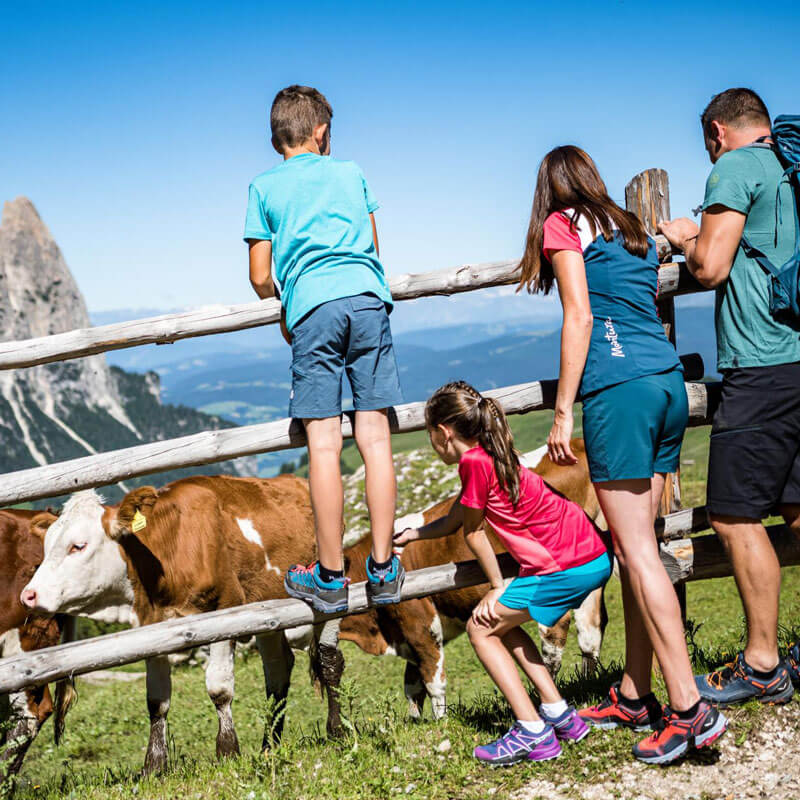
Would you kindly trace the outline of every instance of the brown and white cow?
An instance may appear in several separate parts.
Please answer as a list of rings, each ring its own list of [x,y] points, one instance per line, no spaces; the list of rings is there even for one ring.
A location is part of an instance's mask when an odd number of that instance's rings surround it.
[[[444,644],[464,632],[473,609],[487,589],[485,584],[382,607],[363,614],[344,618],[340,628],[340,638],[351,641],[367,652],[376,655],[398,655],[407,661],[404,683],[411,716],[420,717],[426,695],[430,697],[434,717],[442,717],[446,712],[444,652]],[[545,447],[523,458],[552,487],[583,507],[589,517],[596,521],[603,519],[590,481],[583,440],[573,439],[571,448],[580,461],[573,467],[560,467],[550,461]],[[459,532],[449,537],[416,541],[405,547],[401,557],[406,571],[475,558]],[[584,654],[584,667],[593,669],[599,654],[606,618],[601,589],[591,594],[575,613],[580,646]],[[569,623],[569,612],[551,629],[541,626],[543,657],[553,673],[559,669]],[[365,561],[372,545],[368,536],[345,550],[351,580],[365,580]],[[419,526],[445,515],[456,500],[455,495],[420,513],[397,520],[396,529]],[[503,552],[502,546],[487,525],[487,531],[497,552]]]
[[[183,478],[160,489],[141,487],[127,494],[118,506],[104,506],[94,490],[73,495],[46,533],[44,561],[21,594],[23,604],[42,613],[94,614],[132,607],[130,620],[138,625],[285,596],[282,573],[293,563],[306,563],[313,559],[315,546],[314,527],[307,481],[288,475],[271,479],[239,478],[223,476]],[[218,714],[217,756],[224,756],[240,752],[231,710],[234,688],[234,642],[212,643],[206,671],[206,687]],[[309,626],[289,632],[275,632],[259,635],[257,642],[264,669],[267,694],[278,704],[286,698],[294,659],[290,646],[303,647],[325,634]],[[171,695],[170,665],[166,654],[147,660],[147,691],[151,728],[144,769],[149,772],[165,767],[167,755],[166,721]],[[329,717],[329,729],[339,726],[335,693],[328,692],[333,718]],[[273,726],[273,736],[280,737],[283,715]],[[264,746],[271,744],[265,733]]]
[[[74,620],[61,616],[45,619],[32,616],[20,601],[20,592],[43,559],[43,536],[47,526],[56,517],[46,512],[8,509],[0,511],[0,657],[5,657],[58,644],[66,630],[68,638],[74,638]],[[75,696],[71,680],[57,682],[54,698],[47,685],[0,697],[0,717],[5,723],[5,729],[0,732],[0,764],[5,775],[17,775],[28,749],[45,722],[55,711],[54,724],[55,741],[58,745],[64,728],[64,718]]]

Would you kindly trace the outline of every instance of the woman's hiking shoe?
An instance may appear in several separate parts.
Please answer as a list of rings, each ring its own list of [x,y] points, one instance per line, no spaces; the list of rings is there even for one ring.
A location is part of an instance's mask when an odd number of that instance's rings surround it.
[[[687,752],[690,748],[699,749],[710,745],[720,737],[727,729],[727,721],[723,714],[702,699],[698,704],[697,711],[691,719],[684,719],[676,712],[667,707],[654,732],[648,737],[633,747],[633,756],[647,764],[666,764],[675,760]]]
[[[402,588],[405,577],[405,570],[398,556],[393,554],[389,568],[380,570],[374,569],[371,555],[367,558],[366,567],[367,580],[366,589],[368,600],[373,605],[384,605],[399,602]]]
[[[566,711],[557,717],[550,717],[540,708],[539,713],[543,721],[552,727],[558,739],[564,741],[571,741],[576,742],[581,740],[589,734],[590,729],[587,724],[581,717],[573,706],[568,706]]]
[[[561,752],[561,746],[552,727],[546,723],[543,731],[534,734],[524,729],[519,723],[515,723],[506,734],[490,744],[478,746],[474,749],[474,756],[481,762],[495,766],[504,766],[523,761],[539,761],[553,759],[559,756]]]
[[[787,664],[792,682],[796,685],[800,685],[800,643],[795,642],[795,643],[790,644],[787,657]]]
[[[583,721],[592,726],[605,730],[623,727],[641,731],[653,729],[662,716],[662,707],[652,693],[643,697],[635,707],[627,702],[620,692],[620,683],[616,682],[610,687],[608,695],[599,705],[582,709],[579,714]]]
[[[715,671],[694,677],[700,696],[716,705],[725,706],[744,702],[754,698],[763,703],[772,704],[782,704],[790,701],[794,691],[789,669],[786,663],[781,659],[775,669],[770,673],[757,672],[745,661],[743,652],[739,652],[734,661]]]
[[[308,566],[294,565],[287,571],[284,581],[285,591],[292,597],[303,600],[311,605],[314,610],[324,613],[333,613],[346,611],[348,607],[348,587],[350,582],[349,578],[340,578],[327,582],[322,580],[319,573],[319,565],[317,561]]]

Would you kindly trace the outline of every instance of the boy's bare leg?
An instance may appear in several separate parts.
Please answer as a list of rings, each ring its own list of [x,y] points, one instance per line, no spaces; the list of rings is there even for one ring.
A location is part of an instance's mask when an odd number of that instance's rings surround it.
[[[391,557],[396,505],[396,481],[392,457],[390,428],[386,409],[355,412],[355,440],[365,465],[365,484],[366,498],[373,540],[373,558],[380,563],[388,561]]]
[[[308,442],[309,466],[309,478],[312,508],[314,513],[319,562],[329,570],[341,570],[343,565],[342,546],[343,514],[343,493],[340,464],[342,444],[341,422],[339,417],[319,419],[305,419],[304,424]]]

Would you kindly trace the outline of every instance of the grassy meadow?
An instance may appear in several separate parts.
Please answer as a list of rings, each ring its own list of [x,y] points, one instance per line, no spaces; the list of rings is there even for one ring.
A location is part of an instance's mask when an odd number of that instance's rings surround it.
[[[449,712],[447,720],[433,722],[427,705],[423,722],[408,721],[403,690],[404,661],[393,657],[376,659],[343,642],[346,665],[343,699],[349,732],[343,740],[331,741],[324,736],[325,705],[309,684],[306,654],[298,654],[286,715],[286,729],[282,746],[264,757],[259,750],[268,712],[265,706],[260,660],[254,652],[237,659],[235,717],[243,756],[220,763],[213,758],[217,716],[206,694],[201,667],[181,666],[174,669],[172,706],[169,717],[171,767],[164,776],[142,778],[140,774],[149,728],[145,703],[145,680],[94,685],[78,679],[79,701],[68,717],[66,737],[58,749],[53,744],[49,723],[29,753],[15,794],[19,800],[62,797],[89,800],[112,798],[242,798],[248,800],[331,800],[403,797],[432,799],[505,797],[537,775],[571,788],[611,777],[631,759],[630,748],[639,733],[594,731],[584,743],[566,748],[558,761],[499,770],[486,769],[470,756],[474,745],[494,738],[508,727],[511,717],[463,636],[446,646]],[[717,663],[739,648],[743,628],[741,609],[732,578],[688,584],[691,650],[698,670]],[[570,638],[559,680],[565,696],[577,705],[598,700],[618,673],[624,647],[619,583],[612,579],[606,595],[610,620],[603,647],[601,673],[587,680],[577,673],[580,658],[574,634]],[[442,497],[452,486],[453,476],[432,462],[424,432],[396,438],[401,477],[401,512],[424,508],[430,496]],[[688,432],[683,454],[684,505],[703,502],[708,428]],[[785,639],[800,626],[800,567],[784,570],[781,622]],[[543,444],[552,415],[542,412],[512,421],[519,449],[524,452]],[[732,712],[732,736],[741,747],[764,716],[773,712],[754,704]],[[358,523],[362,510],[352,501],[348,510],[351,522]],[[357,458],[357,451],[347,449],[344,458]],[[355,474],[351,494],[359,487]],[[142,663],[126,670],[144,670]]]

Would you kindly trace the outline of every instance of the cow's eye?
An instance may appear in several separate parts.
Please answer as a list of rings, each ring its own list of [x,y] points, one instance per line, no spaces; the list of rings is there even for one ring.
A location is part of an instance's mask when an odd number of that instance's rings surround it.
[[[69,553],[70,555],[78,552],[82,552],[86,547],[86,543],[77,543],[70,546]]]

